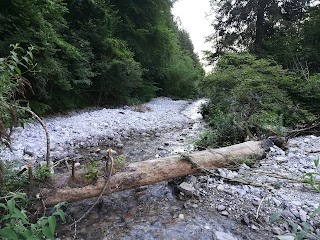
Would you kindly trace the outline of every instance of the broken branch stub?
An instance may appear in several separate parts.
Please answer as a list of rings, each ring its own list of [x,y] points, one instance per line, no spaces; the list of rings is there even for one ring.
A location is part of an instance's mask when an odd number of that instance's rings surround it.
[[[121,191],[151,184],[175,178],[182,177],[199,172],[201,170],[193,168],[192,164],[184,159],[184,157],[177,155],[162,158],[138,162],[130,163],[120,172],[115,173],[109,180],[109,185],[104,194]],[[213,169],[225,167],[240,162],[244,159],[260,159],[264,157],[266,150],[260,141],[248,141],[248,142],[217,149],[213,149],[202,151],[194,152],[189,155],[193,162],[207,169]],[[100,177],[95,184],[79,187],[70,187],[66,184],[71,180],[69,174],[55,176],[60,180],[53,183],[54,188],[45,188],[41,189],[45,206],[52,206],[62,201],[72,202],[99,196],[105,184],[106,178]]]

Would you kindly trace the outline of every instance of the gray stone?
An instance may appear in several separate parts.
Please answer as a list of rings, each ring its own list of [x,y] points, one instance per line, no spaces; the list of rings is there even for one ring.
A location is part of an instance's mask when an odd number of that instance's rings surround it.
[[[279,207],[280,206],[282,202],[276,198],[274,196],[272,199],[276,206]]]
[[[304,222],[308,221],[307,220],[307,214],[304,210],[300,209],[299,213],[301,221]]]
[[[300,216],[300,215],[299,211],[298,211],[294,209],[290,209],[291,213],[297,218],[301,217]]]
[[[24,154],[25,155],[29,155],[27,156],[33,157],[34,156],[34,152],[35,152],[34,146],[30,145],[28,145],[24,147],[23,155]]]
[[[237,191],[241,198],[242,197],[248,192],[246,190],[242,189],[238,189]]]
[[[243,219],[242,217],[242,222],[248,226],[249,226],[250,222],[250,220],[248,216],[249,215],[244,215]]]
[[[289,218],[294,219],[296,218],[289,210],[285,210],[282,212],[282,216],[285,218]]]
[[[223,211],[227,208],[223,205],[219,205],[215,208],[219,211]]]
[[[283,230],[281,228],[277,227],[273,227],[272,229],[272,233],[276,235],[280,235],[283,234]]]
[[[296,156],[296,154],[291,152],[289,153],[288,154],[288,158],[292,158]]]
[[[294,200],[296,201],[292,201],[291,203],[296,206],[302,206],[303,204],[303,202],[298,200]]]
[[[252,199],[252,204],[256,206],[259,206],[261,201],[261,199],[256,197],[257,198]]]
[[[221,214],[225,216],[228,216],[229,214],[229,212],[227,211],[222,211]]]
[[[196,189],[194,188],[192,184],[186,182],[182,182],[178,187],[179,190],[185,194],[191,196],[195,193]]]
[[[217,240],[237,240],[239,239],[234,236],[232,234],[220,231],[215,231],[215,236]]]
[[[253,224],[251,225],[251,229],[256,230],[260,229],[259,228]]]

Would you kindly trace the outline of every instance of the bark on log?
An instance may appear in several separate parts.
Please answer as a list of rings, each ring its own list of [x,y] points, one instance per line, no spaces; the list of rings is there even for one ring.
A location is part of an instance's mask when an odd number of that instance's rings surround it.
[[[109,186],[105,192],[104,195],[114,192],[121,191],[151,184],[179,177],[183,177],[188,175],[197,173],[199,170],[192,168],[191,164],[178,155],[168,157],[132,163],[127,165],[121,172],[118,172],[111,176]],[[215,169],[231,165],[241,160],[247,158],[260,159],[266,154],[262,142],[256,141],[247,142],[227,147],[196,152],[190,154],[192,161],[205,168],[210,169]],[[67,183],[70,177],[65,174],[57,177],[60,180],[53,183],[54,188],[45,188],[41,189],[45,206],[52,206],[62,201],[72,202],[99,196],[100,193],[104,186],[106,180],[101,176],[94,185],[90,185],[74,188],[61,183]]]

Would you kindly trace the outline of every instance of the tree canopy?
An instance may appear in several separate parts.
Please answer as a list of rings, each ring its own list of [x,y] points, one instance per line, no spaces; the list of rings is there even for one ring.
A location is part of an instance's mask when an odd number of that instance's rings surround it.
[[[48,1],[36,0],[3,0],[0,4],[0,52],[2,57],[8,56],[11,43],[19,43],[21,47],[34,46],[34,62],[37,63],[36,74],[27,73],[26,77],[32,85],[35,94],[29,93],[28,98],[32,107],[38,112],[62,111],[82,106],[127,103],[147,100],[158,95],[165,95],[175,97],[191,97],[195,95],[197,82],[203,77],[203,71],[201,65],[193,50],[188,33],[178,28],[171,13],[172,4],[170,0],[137,1],[89,0],[52,0]]]

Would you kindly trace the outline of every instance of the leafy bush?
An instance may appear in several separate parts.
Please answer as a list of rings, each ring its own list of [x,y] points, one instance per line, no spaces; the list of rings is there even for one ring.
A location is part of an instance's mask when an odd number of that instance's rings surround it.
[[[92,161],[94,162],[90,162],[86,165],[85,172],[85,176],[87,180],[93,181],[97,180],[100,173],[99,168],[98,170],[99,164],[99,162],[97,161]]]
[[[32,91],[31,83],[26,79],[22,76],[22,71],[28,72],[33,66],[32,61],[33,55],[32,53],[33,47],[29,47],[26,52],[16,44],[17,45],[11,45],[12,49],[9,56],[5,58],[0,58],[0,140],[5,140],[8,142],[10,141],[9,137],[5,129],[18,124],[20,118],[25,112],[29,108],[25,101],[21,101],[20,98],[23,98],[25,95],[26,88],[28,88]]]
[[[44,216],[38,219],[34,222],[31,221],[31,214],[29,214],[25,208],[28,202],[28,200],[24,194],[20,193],[11,193],[6,196],[6,201],[3,203],[0,202],[0,235],[2,239],[8,239],[12,240],[27,239],[34,240],[46,238],[51,239],[49,240],[55,239],[56,222],[57,222],[56,216],[59,216],[64,223],[65,221],[65,217],[64,213],[61,209],[62,204],[54,205],[54,212],[49,216]]]
[[[28,181],[28,177],[26,173],[26,172],[22,174],[19,174],[20,170],[18,170],[15,164],[10,162],[4,162],[6,163],[2,163],[2,178],[0,182],[0,191],[1,195],[11,191],[15,191],[18,189],[24,188],[27,185]]]
[[[302,80],[297,77],[289,74],[273,61],[265,59],[258,59],[252,55],[244,53],[240,54],[226,53],[219,61],[215,72],[207,76],[201,84],[202,89],[210,97],[210,102],[204,111],[206,112],[209,125],[213,130],[212,145],[226,145],[244,141],[247,139],[259,138],[265,135],[282,135],[286,132],[284,127],[291,127],[297,124],[302,124],[314,118],[313,114],[297,102],[293,97],[299,89],[302,97],[308,97],[307,90],[311,83],[305,83],[304,88],[297,88],[296,83]],[[320,100],[320,96],[315,93],[314,98]]]

